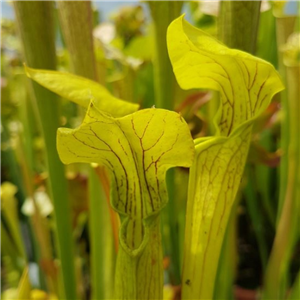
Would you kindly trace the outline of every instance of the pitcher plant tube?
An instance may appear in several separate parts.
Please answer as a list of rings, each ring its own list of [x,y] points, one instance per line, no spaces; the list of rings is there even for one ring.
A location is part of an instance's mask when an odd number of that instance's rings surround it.
[[[161,210],[167,203],[167,192],[165,182],[165,175],[168,168],[177,166],[188,167],[192,164],[194,153],[194,145],[187,125],[181,116],[174,112],[155,108],[142,110],[122,118],[115,118],[97,109],[92,101],[83,123],[79,129],[72,130],[63,128],[59,129],[57,139],[57,147],[61,160],[67,164],[77,162],[95,162],[105,167],[111,176],[111,203],[113,207],[120,215],[121,224],[119,240],[121,246],[118,253],[115,284],[115,298],[120,299],[161,299],[162,295],[163,281],[162,254],[160,232],[160,221],[159,214]]]
[[[186,22],[182,16],[169,25],[167,37],[168,51],[176,78],[182,89],[200,88],[219,91],[219,107],[213,121],[215,132],[214,136],[192,140],[187,124],[179,114],[167,110],[151,108],[137,111],[138,106],[113,97],[104,87],[97,83],[74,75],[58,72],[26,68],[27,75],[48,89],[88,109],[81,127],[74,129],[59,128],[57,138],[57,147],[61,160],[66,164],[79,162],[94,163],[105,167],[111,179],[111,206],[119,214],[121,223],[119,237],[120,243],[115,276],[115,299],[161,299],[163,286],[162,254],[160,232],[160,211],[166,204],[168,199],[165,181],[166,170],[174,166],[191,167],[190,174],[188,195],[182,289],[183,299],[212,299],[221,248],[227,224],[239,187],[248,153],[253,122],[266,108],[274,95],[284,88],[277,73],[272,65],[258,58],[244,52],[228,48],[217,40]]]
[[[177,166],[190,167],[194,157],[194,144],[188,126],[182,117],[177,113],[166,110],[153,108],[139,111],[120,118],[114,118],[111,114],[118,116],[136,110],[137,106],[118,99],[114,99],[104,87],[92,81],[73,75],[54,71],[36,70],[26,67],[27,75],[45,87],[85,107],[88,100],[91,99],[82,125],[77,129],[59,128],[57,138],[57,147],[60,158],[66,164],[79,162],[96,163],[105,167],[111,178],[111,206],[119,213],[121,224],[119,238],[121,247],[118,254],[115,281],[115,298],[120,299],[161,299],[163,288],[163,275],[162,254],[160,232],[160,211],[166,204],[168,199],[165,178],[166,172],[169,168]]]
[[[190,89],[197,88],[215,90],[219,92],[219,107],[214,119],[215,134],[211,137],[200,138],[195,140],[196,155],[190,173],[186,222],[184,260],[182,282],[182,299],[212,299],[215,280],[221,248],[228,220],[233,206],[243,173],[249,147],[253,122],[267,107],[273,96],[284,88],[278,74],[272,65],[245,52],[228,48],[219,41],[191,25],[181,16],[169,25],[167,38],[169,54],[175,75],[180,86],[184,89]]]

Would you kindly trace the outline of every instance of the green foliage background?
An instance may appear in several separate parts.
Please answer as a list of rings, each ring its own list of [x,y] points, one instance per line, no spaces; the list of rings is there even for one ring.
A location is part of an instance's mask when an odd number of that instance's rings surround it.
[[[23,63],[33,68],[50,69],[73,73],[96,81],[106,87],[113,96],[139,105],[143,108],[155,107],[178,111],[188,123],[193,139],[213,135],[213,117],[216,111],[217,93],[205,90],[181,90],[174,77],[167,50],[166,34],[169,24],[185,10],[192,24],[219,39],[228,46],[248,52],[268,61],[278,69],[287,89],[275,97],[267,109],[255,123],[246,167],[238,194],[238,198],[229,223],[219,265],[214,299],[241,299],[246,293],[266,299],[300,299],[299,268],[300,264],[299,223],[300,211],[299,92],[299,7],[287,16],[287,3],[283,1],[269,2],[268,7],[259,1],[225,1],[217,6],[209,6],[210,2],[169,2],[163,1],[125,5],[110,17],[110,23],[104,23],[100,12],[88,1],[60,1],[56,3],[45,1],[13,1],[16,20],[1,19],[1,256],[1,282],[3,299],[109,299],[113,298],[119,219],[109,205],[109,183],[102,169],[80,164],[64,167],[58,157],[56,147],[56,131],[58,127],[76,128],[83,121],[84,108],[56,95],[26,78]],[[169,204],[162,212],[161,228],[164,263],[164,299],[180,299],[188,177],[188,169],[178,168],[167,172]]]

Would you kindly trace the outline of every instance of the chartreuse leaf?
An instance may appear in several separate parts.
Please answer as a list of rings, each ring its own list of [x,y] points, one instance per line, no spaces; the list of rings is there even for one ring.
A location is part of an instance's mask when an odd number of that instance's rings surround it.
[[[181,17],[171,24],[168,31],[168,45],[169,53],[177,81],[183,89],[202,88],[215,90],[219,91],[221,100],[220,107],[215,119],[216,131],[216,135],[228,136],[234,129],[247,121],[251,121],[259,115],[266,108],[274,94],[275,94],[284,88],[279,77],[273,66],[265,61],[241,51],[228,48],[220,42],[202,31],[192,26]]]
[[[47,70],[32,69],[24,65],[27,76],[41,85],[64,98],[65,98],[83,107],[87,108],[92,98],[95,106],[99,109],[107,112],[117,117],[120,117],[138,110],[139,105],[124,101],[112,96],[108,90],[97,82],[88,79],[84,77],[77,76],[69,73]]]
[[[63,128],[58,129],[57,146],[61,160],[66,164],[78,162],[97,163],[107,169],[111,177],[111,203],[113,207],[119,214],[121,219],[120,240],[120,249],[118,255],[115,288],[115,298],[120,299],[161,299],[163,283],[162,275],[162,259],[159,222],[159,214],[161,210],[167,203],[167,193],[165,181],[165,174],[168,168],[176,166],[189,167],[192,163],[194,155],[194,145],[187,125],[181,116],[174,112],[156,108],[142,110],[122,118],[114,118],[107,114],[102,112],[91,102],[82,125],[74,130]]]
[[[216,131],[215,136],[196,140],[196,158],[191,168],[190,175],[185,242],[185,247],[183,273],[183,299],[212,299],[216,274],[221,247],[232,205],[235,199],[243,172],[250,141],[253,122],[267,106],[274,94],[283,89],[281,81],[273,66],[262,60],[241,51],[230,49],[202,31],[192,26],[184,20],[182,16],[174,21],[168,28],[168,48],[171,61],[178,82],[183,89],[201,88],[219,91],[220,95],[220,101],[219,108],[214,120]]]
[[[28,266],[26,266],[21,277],[18,287],[18,298],[16,299],[30,299],[30,295],[32,287],[31,286],[29,278],[29,271]]]

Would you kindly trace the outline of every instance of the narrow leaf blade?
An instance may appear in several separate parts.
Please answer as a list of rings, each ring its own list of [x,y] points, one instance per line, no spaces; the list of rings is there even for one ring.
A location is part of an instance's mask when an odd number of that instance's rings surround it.
[[[92,98],[95,106],[99,109],[109,113],[114,116],[120,117],[138,110],[139,105],[124,101],[112,96],[106,88],[94,81],[72,74],[55,71],[34,69],[30,68],[25,65],[25,69],[27,76],[41,85],[64,98],[65,98],[83,107],[87,108]]]

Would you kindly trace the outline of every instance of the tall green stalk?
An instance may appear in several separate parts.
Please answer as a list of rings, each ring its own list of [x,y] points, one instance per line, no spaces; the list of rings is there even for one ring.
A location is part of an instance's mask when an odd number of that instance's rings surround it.
[[[170,56],[177,80],[183,89],[204,88],[220,91],[220,99],[219,108],[214,120],[216,131],[215,136],[202,138],[195,140],[196,157],[190,170],[189,190],[186,221],[185,252],[183,275],[183,297],[190,299],[212,299],[220,254],[225,232],[243,173],[251,138],[252,125],[269,103],[274,94],[283,89],[279,76],[273,66],[251,55],[241,51],[230,49],[204,32],[192,26],[181,17],[172,22],[168,30],[168,46]]]
[[[278,64],[280,73],[286,86],[286,90],[281,93],[281,105],[284,113],[281,125],[281,146],[283,153],[280,166],[280,188],[279,201],[277,213],[277,221],[276,234],[273,245],[265,276],[264,299],[283,297],[288,287],[288,273],[289,261],[294,244],[299,237],[299,232],[294,232],[297,226],[299,215],[299,207],[297,207],[299,200],[299,172],[298,168],[299,164],[299,127],[297,127],[299,123],[299,67],[295,66],[284,66],[284,54],[282,48],[294,30],[296,18],[293,16],[286,16],[275,6],[274,13],[276,20],[276,31],[278,54]]]
[[[172,110],[174,109],[175,99],[175,89],[177,85],[168,54],[167,49],[166,35],[169,24],[180,14],[183,3],[182,1],[168,2],[170,1],[156,1],[152,2],[148,2],[150,9],[153,22],[154,32],[154,37],[155,43],[153,64],[154,70],[154,81],[155,103],[156,107]],[[168,188],[169,202],[167,208],[163,210],[162,214],[163,226],[163,237],[164,249],[171,259],[170,281],[176,285],[180,283],[180,273],[179,240],[178,240],[176,208],[175,201],[176,203],[175,182],[175,170],[173,169],[168,171],[166,180]]]
[[[153,22],[155,43],[153,64],[154,66],[154,76],[155,98],[155,107],[173,110],[174,106],[175,86],[176,82],[168,54],[167,49],[166,35],[169,24],[180,14],[183,2],[179,1],[170,2],[168,1],[155,1],[151,2],[148,2],[150,9]]]
[[[91,1],[58,1],[59,14],[61,27],[66,46],[70,54],[71,64],[75,74],[94,80],[97,78],[93,41],[92,30],[93,30]]]
[[[19,92],[18,96],[22,99],[19,108],[19,117],[23,125],[23,131],[20,137],[20,142],[19,147],[16,147],[15,152],[19,163],[21,167],[21,172],[26,191],[26,196],[32,199],[34,207],[34,211],[31,220],[31,226],[33,230],[39,246],[39,260],[42,262],[46,262],[53,263],[53,250],[51,246],[51,233],[49,230],[49,226],[47,218],[41,214],[37,204],[34,192],[34,151],[32,151],[33,147],[33,133],[34,131],[33,126],[37,124],[37,122],[32,109],[32,104],[27,93],[21,89],[23,82],[23,87],[26,87],[24,80],[28,80],[24,77],[19,77]],[[52,292],[57,295],[59,294],[58,287],[57,276],[52,276],[51,272],[49,272],[49,268],[45,268],[43,271],[46,276],[48,291]],[[27,116],[32,116],[31,121]],[[37,126],[41,127],[40,122]]]
[[[113,234],[112,229],[110,226],[110,215],[107,201],[105,201],[105,196],[102,185],[100,183],[94,170],[90,170],[89,177],[89,185],[90,207],[89,219],[91,238],[91,255],[92,295],[92,299],[111,299],[113,295],[114,261],[112,255],[114,255],[113,246]]]
[[[252,172],[253,180],[248,180],[248,186],[253,184],[255,181],[255,187],[254,199],[250,200],[251,194],[248,198],[247,203],[247,207],[252,206],[252,208],[256,207],[259,209],[256,214],[261,214],[265,212],[268,219],[267,221],[274,227],[276,222],[276,211],[277,195],[279,190],[277,183],[274,179],[277,169],[261,164],[256,164]],[[277,68],[278,64],[277,57],[276,21],[273,15],[272,8],[266,11],[260,13],[260,23],[258,35],[258,40],[256,52],[257,56],[268,61]],[[277,149],[278,145],[274,137],[273,128],[265,129],[260,134],[260,145],[268,151],[272,152]],[[259,215],[257,223],[254,215],[253,214],[254,220],[251,215],[257,238],[262,242],[258,243],[260,248],[262,244],[267,242],[262,231],[264,231],[266,220],[262,219]],[[262,257],[262,263],[265,267],[265,258]],[[249,210],[250,214],[255,212]],[[252,205],[255,202],[253,207]]]
[[[239,204],[239,198],[235,203],[230,216],[225,234],[221,252],[220,257],[219,265],[216,278],[216,286],[214,290],[214,295],[213,299],[217,300],[221,299],[232,300],[234,299],[234,292],[232,288],[236,273],[237,256],[237,232],[236,228],[237,224],[237,215],[236,211]],[[240,195],[236,196],[239,197]]]
[[[245,51],[254,54],[256,48],[256,44],[259,21],[260,13],[260,9],[261,1],[221,1],[221,8],[219,20],[219,38],[229,47]]]
[[[56,233],[58,245],[58,250],[61,263],[65,295],[66,299],[76,299],[76,285],[74,267],[74,256],[72,234],[69,202],[68,200],[67,183],[64,174],[64,168],[58,157],[56,149],[56,130],[59,125],[59,105],[56,96],[36,83],[32,83],[34,95],[37,103],[40,117],[42,121],[42,127],[45,143],[49,179],[48,183],[51,196],[52,196],[55,212]],[[30,67],[40,68],[55,69],[56,65],[55,44],[55,39],[53,23],[53,3],[44,1],[30,2],[32,1],[16,1],[14,4],[15,12],[21,38],[23,44],[25,61]]]
[[[288,176],[287,178],[288,170],[288,151],[290,139],[289,123],[290,117],[290,111],[288,108],[288,88],[281,93],[281,103],[282,111],[285,113],[281,122],[281,148],[284,154],[281,159],[280,168],[280,189],[278,209],[277,216],[277,223],[279,219],[283,205],[288,182]],[[276,33],[278,53],[278,65],[280,74],[283,80],[285,85],[287,84],[286,73],[286,69],[283,62],[283,52],[280,50],[294,30],[294,27],[296,19],[294,16],[288,16],[276,15]]]
[[[300,109],[299,98],[300,90],[299,86],[300,82],[300,63],[288,57],[288,52],[284,60],[287,65],[285,70],[287,89],[287,96],[285,105],[289,118],[285,120],[289,135],[289,139],[287,151],[285,155],[288,157],[287,164],[287,180],[285,193],[282,208],[279,212],[277,230],[271,254],[265,276],[265,290],[264,299],[282,299],[285,295],[290,286],[289,279],[289,272],[290,260],[296,243],[300,241],[299,223],[300,207],[300,191],[299,187],[300,177],[300,140],[299,135],[300,125],[299,121],[300,115]],[[294,45],[297,51],[299,52],[299,45]],[[289,45],[290,50],[293,45]],[[299,42],[298,38],[295,43]]]
[[[95,170],[89,167],[89,190],[90,212],[89,217],[90,223],[91,245],[91,255],[92,295],[94,299],[104,299],[111,296],[113,284],[113,265],[112,258],[108,252],[103,248],[108,248],[113,251],[109,245],[105,245],[104,241],[110,243],[111,239],[107,237],[109,229],[106,228],[111,225],[109,218],[104,217],[105,211],[102,209],[106,203],[101,184],[95,173]],[[66,46],[70,54],[71,64],[72,69],[75,74],[97,81],[98,77],[96,67],[93,41],[92,30],[93,30],[91,1],[59,1],[58,4],[61,27]]]
[[[245,51],[254,55],[256,49],[257,35],[260,16],[260,9],[261,1],[222,1],[220,4],[220,12],[218,28],[219,34],[219,38],[229,47]],[[232,208],[230,219],[227,226],[226,234],[224,238],[223,247],[220,258],[216,280],[215,297],[226,296],[221,294],[219,286],[223,287],[224,292],[227,291],[226,297],[232,296],[232,291],[230,295],[235,276],[234,272],[227,273],[226,277],[224,270],[235,268],[236,261],[232,259],[232,253],[235,249],[236,230],[235,226],[236,216],[237,202]],[[260,231],[257,236],[261,237]],[[217,113],[214,109],[213,114]],[[209,105],[214,105],[213,103],[209,103]]]

